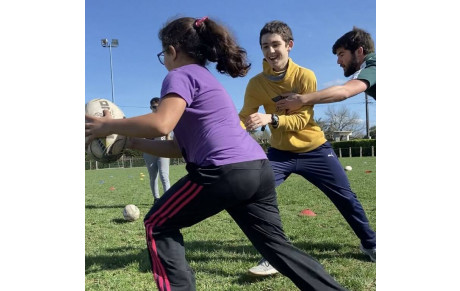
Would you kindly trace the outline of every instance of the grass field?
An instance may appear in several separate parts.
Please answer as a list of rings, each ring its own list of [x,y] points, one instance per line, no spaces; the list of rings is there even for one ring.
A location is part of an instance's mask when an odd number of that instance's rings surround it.
[[[153,197],[150,191],[148,175],[145,166],[136,168],[93,170],[86,171],[85,234],[85,290],[156,290],[147,253],[143,223],[143,217],[150,209]],[[329,199],[314,186],[299,176],[293,174],[288,180],[277,188],[279,206],[284,228],[288,236],[295,245],[317,259],[325,268],[343,286],[352,291],[376,290],[376,265],[359,251],[359,241],[348,225]],[[258,262],[260,256],[237,226],[226,212],[221,213],[189,228],[183,229],[187,260],[196,273],[197,290],[227,291],[234,290],[265,291],[289,291],[298,289],[286,277],[279,275],[261,279],[248,276],[246,271]],[[343,166],[350,165],[354,170],[347,172],[353,190],[357,195],[364,208],[373,228],[376,229],[376,158],[372,157],[341,158]],[[126,204],[135,204],[140,208],[141,218],[133,222],[126,222],[123,218],[122,211]],[[171,185],[186,173],[184,165],[175,165],[170,168]],[[300,211],[307,208],[317,213],[315,217],[299,216]],[[141,173],[146,174],[142,181]]]

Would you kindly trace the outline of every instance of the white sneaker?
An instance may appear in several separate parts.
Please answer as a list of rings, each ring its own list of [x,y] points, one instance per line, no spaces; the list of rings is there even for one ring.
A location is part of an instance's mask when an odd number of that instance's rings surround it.
[[[368,249],[364,248],[361,243],[360,246],[360,250],[367,255],[368,255],[373,262],[376,262],[376,248]]]
[[[278,273],[278,272],[266,259],[262,258],[259,262],[258,265],[249,269],[249,273],[253,274],[251,275],[262,276],[267,276],[272,275]]]

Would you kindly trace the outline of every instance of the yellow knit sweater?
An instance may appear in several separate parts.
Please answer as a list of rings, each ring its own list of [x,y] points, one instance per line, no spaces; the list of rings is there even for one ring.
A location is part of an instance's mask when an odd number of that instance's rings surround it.
[[[239,114],[240,119],[242,122],[251,114],[258,112],[260,106],[263,106],[266,114],[277,114],[279,117],[279,125],[275,130],[270,124],[271,136],[270,145],[276,149],[298,153],[312,151],[321,145],[326,142],[324,134],[319,126],[315,123],[313,106],[305,106],[295,112],[288,115],[284,112],[276,112],[276,103],[270,99],[283,93],[292,92],[302,94],[316,91],[316,78],[313,72],[296,64],[289,57],[288,66],[284,76],[274,72],[267,62],[263,60],[263,72],[250,79],[246,89],[243,107]]]

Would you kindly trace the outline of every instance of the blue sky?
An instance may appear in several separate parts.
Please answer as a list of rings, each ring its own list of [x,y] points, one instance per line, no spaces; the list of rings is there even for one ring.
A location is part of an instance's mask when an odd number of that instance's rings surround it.
[[[261,55],[257,42],[259,30],[265,22],[274,19],[285,20],[294,30],[295,44],[292,55],[297,63],[315,71],[319,88],[345,80],[330,50],[334,41],[354,25],[367,29],[375,39],[375,1],[233,1],[216,8],[221,1],[130,1],[130,7],[118,0],[66,1],[56,0],[26,1],[3,1],[0,5],[0,23],[2,27],[1,82],[2,112],[0,119],[2,126],[2,160],[6,173],[2,180],[3,223],[2,229],[9,237],[1,241],[2,264],[10,266],[2,278],[3,285],[25,290],[41,286],[50,290],[83,290],[85,262],[85,173],[83,166],[83,98],[111,97],[109,56],[108,49],[100,47],[100,38],[119,38],[121,47],[114,49],[115,96],[124,109],[127,114],[134,115],[158,91],[166,71],[156,60],[156,54],[160,48],[157,38],[158,29],[168,18],[180,13],[189,16],[214,15],[231,27],[253,61],[253,69],[245,79],[219,77],[232,95],[236,106],[240,107],[248,78],[260,70]],[[460,65],[456,52],[459,21],[456,1],[413,1],[379,0],[377,10],[379,65],[379,137],[377,190],[379,247],[379,290],[449,290],[458,283],[456,268],[427,268],[427,266],[447,266],[460,260],[459,254],[447,246],[460,245],[458,233],[458,194],[458,171],[450,169],[459,162],[459,156],[448,147],[444,158],[429,152],[438,137],[455,145],[458,108],[454,103],[457,96],[458,74],[450,73]],[[22,272],[14,272],[25,268],[21,254],[30,249],[32,239],[35,252],[27,252],[29,269],[33,269],[26,281]],[[357,96],[345,102],[358,103],[364,99]],[[358,109],[364,114],[364,104],[349,104]],[[30,218],[43,222],[37,228]],[[423,258],[422,264],[420,254],[434,254]],[[322,105],[314,107],[319,115]],[[375,113],[375,103],[370,113]]]
[[[355,25],[368,31],[376,43],[376,1],[337,1],[275,1],[271,0],[257,1],[238,0],[230,2],[210,0],[198,1],[172,0],[166,2],[152,1],[93,0],[85,2],[85,103],[94,98],[112,99],[109,49],[101,46],[101,38],[119,39],[119,47],[112,49],[114,100],[128,117],[149,113],[148,103],[151,97],[159,95],[162,81],[167,71],[158,61],[156,55],[161,49],[161,44],[157,37],[158,31],[168,19],[178,16],[200,17],[206,15],[224,24],[231,30],[241,46],[246,49],[253,68],[246,77],[234,79],[216,72],[214,64],[209,64],[209,68],[229,92],[237,109],[240,110],[243,104],[245,88],[250,78],[260,72],[262,67],[262,54],[258,42],[260,30],[265,23],[272,20],[280,20],[285,22],[291,27],[294,37],[294,47],[290,55],[297,64],[310,69],[316,74],[318,89],[323,89],[332,85],[345,83],[348,79],[343,76],[343,71],[336,63],[336,56],[332,54],[331,48],[336,39],[351,29]],[[315,106],[315,119],[323,116],[328,106],[347,106],[350,110],[358,113],[365,122],[365,110],[364,93],[340,103]],[[371,126],[376,124],[376,107],[373,99],[369,99],[369,121]]]

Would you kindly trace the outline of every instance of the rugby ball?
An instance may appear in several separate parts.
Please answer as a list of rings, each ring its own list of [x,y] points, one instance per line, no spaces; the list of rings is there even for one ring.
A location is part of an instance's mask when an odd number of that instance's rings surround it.
[[[88,156],[93,160],[104,163],[111,163],[117,161],[122,156],[126,146],[127,138],[117,134],[113,134],[106,137],[94,139],[88,146],[86,149]],[[109,110],[112,118],[117,119],[125,118],[124,114],[120,108],[112,102],[106,99],[93,99],[86,104],[85,109],[85,114],[92,116],[99,117],[103,117],[103,110]]]
[[[140,215],[140,211],[137,206],[133,205],[134,204],[129,204],[124,207],[123,214],[125,220],[130,221],[134,221],[138,219]]]

